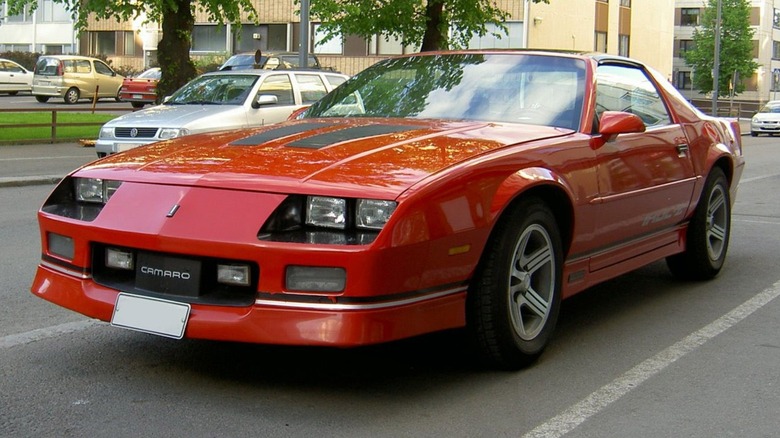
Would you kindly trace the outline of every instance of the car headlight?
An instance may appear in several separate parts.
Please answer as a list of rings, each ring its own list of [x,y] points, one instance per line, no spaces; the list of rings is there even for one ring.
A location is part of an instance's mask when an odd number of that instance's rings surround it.
[[[258,238],[262,240],[308,243],[351,244],[370,244],[389,221],[397,206],[397,202],[388,200],[343,198],[336,197],[292,195],[283,201],[271,215],[258,233]]]
[[[190,132],[184,128],[164,128],[160,130],[159,137],[161,139],[170,139],[186,135]]]
[[[329,197],[315,196],[307,196],[306,217],[306,224],[309,225],[331,228],[345,229],[346,224],[347,207],[346,199]]]
[[[368,199],[358,199],[356,203],[356,227],[368,229],[382,229],[387,222],[397,206],[396,202],[392,201]]]
[[[99,138],[113,138],[114,136],[114,129],[110,127],[101,127],[99,134]]]
[[[102,204],[106,203],[121,184],[121,181],[100,179],[96,178],[73,178],[74,184],[74,196],[77,201],[92,203],[98,203]]]

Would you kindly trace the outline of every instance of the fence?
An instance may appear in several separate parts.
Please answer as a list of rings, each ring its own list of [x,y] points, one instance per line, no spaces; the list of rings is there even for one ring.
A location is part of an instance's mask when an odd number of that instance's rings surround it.
[[[4,125],[0,122],[0,126],[20,129],[21,128],[50,128],[50,135],[46,138],[36,138],[28,141],[22,140],[0,140],[0,144],[7,143],[12,143],[16,144],[28,142],[33,142],[37,143],[46,142],[54,143],[58,141],[67,140],[80,140],[76,138],[69,137],[65,138],[58,137],[58,128],[69,127],[102,126],[106,121],[86,122],[63,122],[58,120],[58,114],[65,113],[86,113],[105,112],[118,114],[122,114],[131,111],[131,109],[117,108],[54,108],[50,109],[30,108],[15,108],[11,109],[0,109],[0,120],[4,120],[3,113],[45,113],[47,112],[51,114],[50,121],[45,123],[28,123],[9,125]]]

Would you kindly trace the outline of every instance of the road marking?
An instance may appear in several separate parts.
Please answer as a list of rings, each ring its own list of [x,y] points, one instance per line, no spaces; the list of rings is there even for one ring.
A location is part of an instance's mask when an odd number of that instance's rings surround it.
[[[780,296],[780,280],[769,289],[765,290],[708,325],[641,363],[608,384],[602,387],[566,410],[525,434],[522,438],[533,438],[537,437],[552,438],[562,437],[649,379],[662,371],[673,363],[738,323],[779,296]]]
[[[75,322],[66,323],[34,330],[22,333],[5,336],[0,338],[0,350],[30,343],[66,334],[84,330],[100,323],[96,320],[83,320]]]

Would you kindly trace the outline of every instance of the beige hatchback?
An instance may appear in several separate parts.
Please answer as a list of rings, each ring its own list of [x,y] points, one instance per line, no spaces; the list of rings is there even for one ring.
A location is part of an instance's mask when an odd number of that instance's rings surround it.
[[[124,77],[116,73],[102,60],[95,58],[71,55],[48,55],[39,57],[34,72],[32,92],[38,102],[46,102],[53,97],[63,98],[66,103],[72,104],[81,99],[92,99],[97,92],[98,98],[114,98],[119,102],[119,90],[122,85]]]

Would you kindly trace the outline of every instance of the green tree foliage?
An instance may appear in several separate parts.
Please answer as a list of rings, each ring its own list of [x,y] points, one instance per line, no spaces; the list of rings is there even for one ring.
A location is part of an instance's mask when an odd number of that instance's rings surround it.
[[[487,34],[487,24],[493,24],[506,33],[503,23],[509,14],[497,7],[493,0],[353,0],[310,0],[310,14],[322,21],[321,29],[325,35],[325,39],[339,38],[343,35],[356,35],[368,39],[375,35],[397,39],[405,46],[421,47],[420,51],[426,51],[465,47],[474,34],[481,36]],[[531,0],[536,3],[549,3],[549,0]]]
[[[721,37],[720,41],[718,93],[720,97],[739,94],[745,90],[744,80],[750,80],[759,65],[753,60],[753,37],[754,31],[750,26],[750,12],[751,6],[749,0],[721,0]],[[703,11],[699,27],[693,33],[694,49],[685,52],[684,56],[687,64],[694,69],[694,86],[703,93],[713,92],[713,71],[717,13],[717,0],[708,0],[707,6]],[[732,83],[736,72],[737,82]]]
[[[196,75],[196,67],[190,58],[191,38],[194,26],[194,13],[205,12],[211,21],[219,23],[231,23],[240,24],[242,13],[246,13],[251,21],[257,21],[257,12],[250,0],[197,0],[139,0],[135,1],[113,0],[54,0],[55,3],[62,4],[75,17],[78,30],[85,31],[90,14],[99,19],[117,19],[123,21],[144,17],[149,21],[162,23],[163,36],[158,46],[158,63],[163,73],[158,89],[158,95],[163,96],[171,94]],[[27,5],[32,11],[38,6],[38,0],[8,0],[8,15],[18,14]]]

